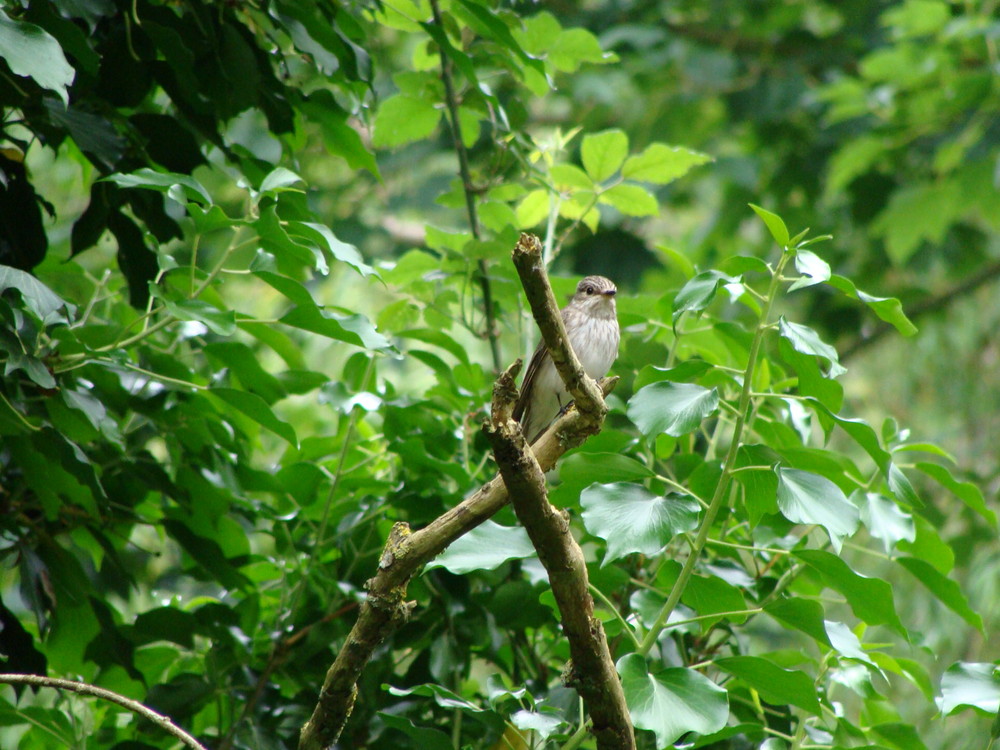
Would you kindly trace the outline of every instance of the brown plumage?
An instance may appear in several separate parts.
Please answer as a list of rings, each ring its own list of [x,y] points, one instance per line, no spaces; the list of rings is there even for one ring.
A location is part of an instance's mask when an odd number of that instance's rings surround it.
[[[615,297],[617,289],[614,283],[602,276],[588,276],[580,281],[573,297],[561,313],[569,342],[589,377],[598,379],[606,375],[617,356],[620,334],[616,313]],[[528,366],[513,413],[514,419],[518,420],[529,443],[533,443],[571,400],[544,344],[540,341]]]

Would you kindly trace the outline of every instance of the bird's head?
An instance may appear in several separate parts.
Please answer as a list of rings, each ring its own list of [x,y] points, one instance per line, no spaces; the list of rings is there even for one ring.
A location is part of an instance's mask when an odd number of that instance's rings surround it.
[[[587,276],[579,282],[572,300],[572,304],[581,307],[592,315],[603,317],[614,317],[616,313],[615,296],[617,292],[617,286],[609,279],[602,276]]]

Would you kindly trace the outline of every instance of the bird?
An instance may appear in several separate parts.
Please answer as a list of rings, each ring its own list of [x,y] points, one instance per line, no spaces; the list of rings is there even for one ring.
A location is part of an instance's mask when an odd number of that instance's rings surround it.
[[[604,377],[617,357],[620,335],[616,312],[616,285],[604,276],[587,276],[580,281],[573,296],[561,313],[569,342],[587,375],[595,380]],[[572,399],[557,371],[543,340],[535,350],[527,369],[513,413],[513,418],[521,424],[523,433],[529,444],[533,443]]]

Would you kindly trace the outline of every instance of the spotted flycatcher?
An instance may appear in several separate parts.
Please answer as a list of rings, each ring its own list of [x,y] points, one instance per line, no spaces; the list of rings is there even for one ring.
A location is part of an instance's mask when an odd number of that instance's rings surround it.
[[[596,379],[604,377],[617,357],[620,335],[616,314],[615,296],[618,290],[613,282],[603,276],[588,276],[579,282],[573,297],[561,313],[569,342],[589,377]],[[523,432],[529,443],[533,443],[572,399],[568,393],[543,342],[536,349],[528,366],[512,416],[522,424]]]

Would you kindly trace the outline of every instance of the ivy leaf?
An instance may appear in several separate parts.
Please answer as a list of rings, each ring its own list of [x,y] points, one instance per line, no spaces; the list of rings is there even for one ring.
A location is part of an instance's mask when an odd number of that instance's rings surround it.
[[[584,168],[594,182],[602,182],[614,174],[623,164],[628,153],[629,142],[626,134],[617,128],[598,133],[584,135],[581,147],[581,157]]]
[[[601,566],[634,552],[650,555],[658,554],[676,534],[692,530],[697,527],[699,505],[694,501],[672,493],[662,498],[655,496],[639,484],[622,482],[618,483],[592,485],[581,494],[582,518],[589,533],[607,542],[607,553]]]
[[[645,659],[637,654],[629,654],[618,661],[617,668],[634,726],[655,732],[658,748],[669,747],[686,733],[693,732],[704,735],[719,731],[725,726],[729,715],[728,693],[699,672],[684,668],[669,668],[652,674],[648,671]]]
[[[786,247],[789,243],[790,239],[790,235],[786,226],[781,217],[763,208],[753,204],[749,204],[750,208],[758,215],[767,227],[773,238],[779,246]]]
[[[507,527],[488,520],[453,542],[442,554],[427,564],[426,569],[442,567],[459,576],[477,570],[494,570],[507,560],[533,557],[536,553],[524,527]]]
[[[906,569],[940,601],[957,614],[970,625],[983,632],[983,622],[981,616],[970,607],[967,599],[957,583],[941,574],[938,570],[925,561],[911,557],[900,557],[896,561]]]
[[[628,158],[622,168],[622,176],[627,179],[658,184],[666,184],[683,176],[694,167],[713,161],[713,157],[684,147],[671,146],[655,141],[639,154]]]
[[[895,609],[891,585],[884,580],[865,577],[853,571],[843,560],[829,552],[818,550],[799,550],[793,554],[814,569],[826,585],[844,595],[854,614],[869,625],[886,625],[904,637],[908,638],[908,634],[899,619]]]
[[[989,663],[956,662],[946,670],[941,681],[941,695],[935,700],[939,710],[946,716],[954,714],[965,708],[970,708],[989,714],[996,714],[1000,708],[1000,674],[996,665]]]
[[[837,485],[823,476],[802,470],[776,467],[775,472],[778,478],[777,495],[778,506],[785,517],[796,523],[821,525],[827,530],[834,548],[839,554],[843,538],[852,535],[859,525],[859,512]]]
[[[764,700],[775,705],[793,705],[816,714],[821,713],[821,707],[816,695],[816,689],[812,678],[800,670],[785,670],[765,658],[749,656],[735,656],[717,659],[712,663],[718,668],[740,679],[759,693]]]
[[[676,437],[687,434],[697,429],[703,420],[716,412],[720,398],[716,389],[709,389],[693,384],[662,381],[645,386],[632,396],[627,407],[627,415],[647,437],[664,433]]]

